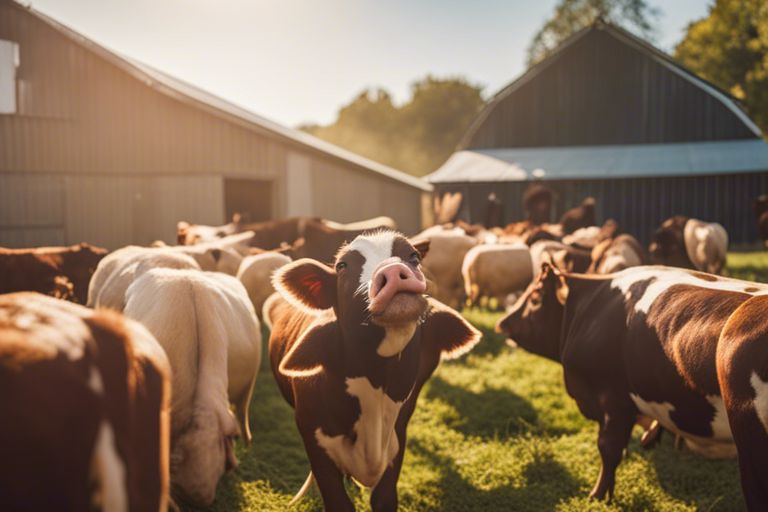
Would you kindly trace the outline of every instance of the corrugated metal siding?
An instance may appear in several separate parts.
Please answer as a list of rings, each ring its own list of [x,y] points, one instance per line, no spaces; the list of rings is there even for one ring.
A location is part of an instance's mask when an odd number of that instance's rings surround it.
[[[309,149],[303,150],[244,122],[223,118],[145,86],[117,66],[72,41],[24,9],[0,0],[0,38],[19,42],[21,63],[19,70],[22,107],[18,115],[0,115],[0,198],[5,199],[0,206],[0,245],[24,246],[85,241],[113,248],[130,243],[146,243],[154,239],[173,240],[177,220],[214,224],[225,223],[222,179],[228,177],[273,180],[273,212],[276,217],[286,216],[286,168],[290,150],[309,159],[315,176],[314,213],[345,223],[379,215],[393,215],[406,230],[417,231],[420,223],[419,190]]]
[[[546,185],[555,191],[557,198],[553,221],[557,221],[564,211],[579,204],[585,196],[595,196],[598,223],[610,218],[615,219],[623,230],[635,236],[644,244],[648,243],[653,232],[665,219],[678,214],[720,223],[727,229],[732,246],[751,244],[758,240],[752,205],[757,195],[768,192],[768,172],[721,176],[652,178],[593,180],[546,181]],[[503,202],[503,217],[505,223],[521,220],[524,216],[521,200],[528,182],[508,182],[504,183],[436,184],[436,193],[460,191],[465,197],[459,217],[470,222],[484,222],[488,193],[495,192]]]
[[[535,76],[507,94],[503,93],[485,111],[470,131],[463,148],[527,147],[678,142],[756,138],[755,134],[730,110],[719,100],[670,69],[648,54],[620,40],[606,30],[594,28],[557,55]]]
[[[336,165],[331,162],[317,159],[312,161],[311,170],[313,174],[312,180],[314,184],[313,201],[316,215],[343,222],[351,222],[382,215],[389,215],[396,221],[400,230],[407,234],[416,234],[420,229],[420,201],[421,193],[418,189],[384,179],[373,178]]]

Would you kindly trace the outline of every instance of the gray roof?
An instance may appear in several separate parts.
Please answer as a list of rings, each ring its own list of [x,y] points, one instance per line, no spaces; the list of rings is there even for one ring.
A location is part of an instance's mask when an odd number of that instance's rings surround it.
[[[768,145],[761,139],[686,143],[520,148],[479,149],[459,151],[455,153],[436,171],[424,177],[432,183],[525,181],[530,180],[628,178],[635,177],[688,176],[760,172],[768,172]]]
[[[215,115],[240,122],[250,128],[277,136],[286,141],[346,162],[366,170],[424,191],[432,191],[432,186],[424,180],[366,158],[355,153],[324,141],[305,132],[283,126],[193,85],[149,66],[110,50],[35,9],[23,6],[15,2],[9,2],[40,19],[70,39],[120,68],[151,88],[185,103],[201,108]]]

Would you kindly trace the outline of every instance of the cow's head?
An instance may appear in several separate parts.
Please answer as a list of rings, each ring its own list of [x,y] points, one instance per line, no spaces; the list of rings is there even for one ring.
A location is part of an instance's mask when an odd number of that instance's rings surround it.
[[[434,359],[457,357],[473,347],[480,340],[480,333],[470,325],[455,311],[427,296],[431,285],[424,276],[420,263],[428,250],[428,240],[413,243],[400,234],[390,231],[383,231],[373,234],[360,235],[339,251],[333,269],[309,258],[299,260],[283,267],[274,274],[273,283],[282,296],[299,308],[314,310],[334,310],[336,321],[328,323],[318,322],[313,329],[317,332],[340,328],[345,350],[374,350],[380,357],[390,357],[403,353],[409,345],[419,324],[423,320],[422,341],[433,350]],[[313,336],[310,329],[282,361],[280,369],[282,373],[296,377],[314,374],[329,363],[329,354],[334,357],[333,349],[323,343],[334,336]],[[363,347],[368,340],[374,340],[375,346]],[[376,330],[380,335],[371,335]]]
[[[356,324],[369,322],[384,327],[414,323],[425,314],[427,306],[426,295],[428,283],[421,269],[421,260],[427,253],[429,244],[426,240],[415,245],[403,236],[390,230],[359,236],[339,251],[333,269],[313,259],[302,259],[288,265],[275,275],[274,282],[276,288],[285,297],[296,305],[305,309],[321,310],[333,308],[340,322]]]
[[[195,507],[207,507],[213,502],[218,482],[223,474],[237,466],[237,461],[234,451],[234,440],[239,434],[239,428],[235,419],[230,411],[215,411],[208,409],[200,409],[195,411],[189,423],[174,442],[172,447],[170,461],[173,491],[174,497]]]
[[[675,216],[663,222],[661,226],[657,229],[649,246],[650,259],[653,264],[665,265],[686,268],[694,268],[687,254],[684,237],[684,231],[685,225],[689,219],[683,216]]]
[[[568,295],[568,286],[564,274],[549,262],[545,262],[537,279],[532,283],[518,300],[511,311],[496,324],[496,331],[504,333],[520,346],[529,351],[559,361],[559,344],[565,303]]]

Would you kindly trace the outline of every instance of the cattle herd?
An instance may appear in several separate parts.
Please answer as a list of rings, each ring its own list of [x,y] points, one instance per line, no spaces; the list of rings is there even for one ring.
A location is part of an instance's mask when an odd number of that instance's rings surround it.
[[[311,469],[294,502],[316,483],[327,511],[355,510],[345,490],[345,477],[371,489],[373,511],[397,510],[397,484],[405,453],[407,428],[421,390],[442,359],[458,358],[480,341],[480,333],[456,311],[476,305],[505,311],[495,328],[509,337],[508,343],[562,364],[566,389],[584,416],[598,423],[598,450],[602,465],[591,496],[599,500],[613,496],[616,470],[636,423],[643,427],[642,445],[650,449],[665,431],[704,457],[737,457],[745,501],[750,510],[768,510],[768,321],[768,285],[722,277],[729,237],[721,225],[675,215],[658,226],[647,249],[612,219],[596,226],[594,199],[587,198],[555,223],[548,223],[551,197],[545,188],[534,186],[524,194],[526,219],[499,228],[449,221],[406,238],[387,216],[347,225],[309,216],[246,225],[238,216],[222,227],[178,222],[178,245],[129,246],[111,252],[85,243],[69,247],[0,249],[0,510],[161,510],[211,505],[221,476],[236,467],[235,442],[255,443],[249,424],[249,407],[262,355],[262,323],[269,329],[268,360],[281,394],[294,411]],[[758,231],[768,239],[768,196],[754,203]]]

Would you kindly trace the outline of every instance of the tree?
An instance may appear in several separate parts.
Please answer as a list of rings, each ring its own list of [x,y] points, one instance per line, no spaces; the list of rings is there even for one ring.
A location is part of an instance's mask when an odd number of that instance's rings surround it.
[[[480,87],[472,84],[461,78],[438,79],[430,75],[411,85],[411,97],[405,104],[398,106],[393,104],[390,94],[383,89],[365,90],[341,108],[335,122],[327,126],[309,125],[300,128],[318,137],[374,160],[418,176],[434,171],[449,157],[484,103]]]
[[[763,0],[717,0],[711,7],[707,17],[690,24],[684,37],[675,49],[675,57],[685,66],[742,101],[750,115],[764,131],[768,130],[768,4]]]
[[[654,23],[659,14],[658,10],[650,7],[645,0],[560,0],[553,15],[535,35],[527,51],[527,63],[529,67],[539,62],[548,56],[565,40],[573,34],[589,26],[599,19],[624,27],[651,41],[655,35]]]

